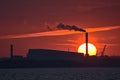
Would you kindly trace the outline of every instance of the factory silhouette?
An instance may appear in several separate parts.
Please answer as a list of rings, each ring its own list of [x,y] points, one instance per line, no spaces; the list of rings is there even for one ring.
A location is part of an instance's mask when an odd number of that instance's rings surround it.
[[[17,55],[19,56],[14,56],[14,47],[11,43],[10,48],[10,58],[6,59],[0,59],[0,68],[31,68],[44,67],[42,68],[49,67],[120,67],[119,61],[120,63],[120,57],[112,57],[104,56],[104,52],[106,47],[106,45],[104,46],[103,51],[101,54],[101,56],[89,56],[88,49],[88,32],[86,30],[79,28],[75,26],[63,25],[65,24],[62,24],[62,23],[57,26],[58,29],[63,29],[79,31],[84,32],[86,37],[85,41],[86,43],[86,55],[83,54],[85,53],[81,53],[66,51],[53,50],[45,49],[29,49],[26,57],[24,57]]]

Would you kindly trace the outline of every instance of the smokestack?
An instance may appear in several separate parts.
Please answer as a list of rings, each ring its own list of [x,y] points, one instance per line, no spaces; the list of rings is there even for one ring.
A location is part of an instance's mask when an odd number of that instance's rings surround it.
[[[69,25],[65,25],[61,23],[58,25],[57,24],[57,28],[60,29],[73,30],[83,32],[87,33],[86,34],[85,38],[86,36],[86,55],[84,56],[89,56],[88,51],[88,32],[85,30],[81,28],[76,27],[78,26],[72,25],[73,26]]]
[[[10,48],[10,54],[12,60],[13,57],[13,45],[11,43]]]
[[[86,55],[84,56],[89,56],[88,51],[88,32],[86,32]]]

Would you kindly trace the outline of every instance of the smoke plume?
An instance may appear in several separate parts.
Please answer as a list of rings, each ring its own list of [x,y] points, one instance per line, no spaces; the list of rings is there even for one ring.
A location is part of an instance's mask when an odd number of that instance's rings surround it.
[[[85,32],[87,31],[81,28],[78,28],[78,27],[74,25],[70,26],[71,25],[65,25],[61,23],[58,25],[57,24],[57,28],[60,29],[73,30],[78,31]]]

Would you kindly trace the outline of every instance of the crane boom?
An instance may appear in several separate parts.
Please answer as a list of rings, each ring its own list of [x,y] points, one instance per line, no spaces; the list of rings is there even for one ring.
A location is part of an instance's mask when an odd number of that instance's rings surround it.
[[[103,52],[102,50],[101,56],[104,56],[105,48],[106,50],[106,45],[104,45]]]

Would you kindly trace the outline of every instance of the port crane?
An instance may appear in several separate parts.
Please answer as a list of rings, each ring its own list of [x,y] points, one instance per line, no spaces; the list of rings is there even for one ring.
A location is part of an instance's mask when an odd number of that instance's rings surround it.
[[[107,45],[104,45],[103,49],[101,53],[101,56],[104,56],[104,53]]]

